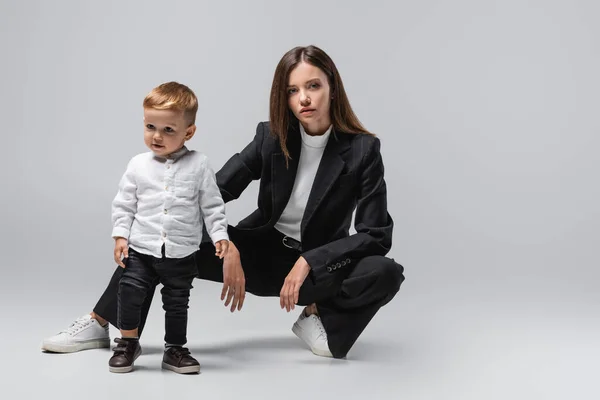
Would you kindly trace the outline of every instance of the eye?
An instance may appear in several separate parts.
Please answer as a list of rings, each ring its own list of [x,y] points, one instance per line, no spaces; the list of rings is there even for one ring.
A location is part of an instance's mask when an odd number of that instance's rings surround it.
[[[165,127],[164,130],[167,133],[174,133],[175,131],[170,127]]]
[[[146,124],[146,128],[149,130],[153,130],[155,129],[154,125],[150,124]]]
[[[288,95],[292,95],[292,94],[296,93],[297,89],[293,88],[291,88],[287,90]]]
[[[310,84],[309,87],[309,88],[316,89],[320,87],[320,84],[315,82],[314,82]]]

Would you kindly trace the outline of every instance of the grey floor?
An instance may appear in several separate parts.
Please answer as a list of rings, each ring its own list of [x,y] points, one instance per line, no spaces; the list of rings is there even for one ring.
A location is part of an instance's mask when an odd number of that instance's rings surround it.
[[[42,353],[38,347],[42,338],[65,326],[74,318],[90,308],[86,303],[96,298],[101,284],[58,286],[60,293],[47,289],[48,301],[7,307],[15,298],[9,287],[2,295],[4,350],[2,368],[2,388],[14,398],[38,398],[42,395],[62,399],[144,398],[221,399],[327,399],[334,398],[357,399],[599,399],[600,395],[598,384],[600,349],[597,298],[595,293],[585,293],[570,302],[552,295],[554,288],[536,292],[535,299],[525,290],[512,290],[504,296],[493,286],[479,282],[470,290],[464,287],[459,291],[449,284],[445,290],[438,281],[429,294],[425,276],[416,275],[412,282],[407,280],[398,296],[377,315],[345,360],[331,360],[312,355],[290,330],[298,312],[287,314],[279,309],[277,300],[249,296],[242,313],[230,314],[218,301],[220,286],[213,283],[196,281],[190,305],[189,346],[202,365],[201,375],[183,376],[160,370],[162,338],[162,310],[157,296],[142,343],[144,351],[133,373],[120,375],[108,373],[107,363],[111,351],[104,349],[64,355]],[[38,289],[37,298],[42,298],[45,289]],[[111,338],[118,333],[111,327]]]

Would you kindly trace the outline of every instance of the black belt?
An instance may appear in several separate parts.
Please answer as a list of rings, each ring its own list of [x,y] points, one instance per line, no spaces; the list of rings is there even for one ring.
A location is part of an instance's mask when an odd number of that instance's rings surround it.
[[[293,249],[300,252],[302,251],[301,242],[291,237],[287,236],[280,232],[276,230],[275,231],[281,239],[282,243],[285,247]]]
[[[290,248],[294,249],[298,251],[302,251],[301,248],[301,242],[298,241],[290,237],[286,236],[284,236],[282,240],[283,245],[289,248]]]

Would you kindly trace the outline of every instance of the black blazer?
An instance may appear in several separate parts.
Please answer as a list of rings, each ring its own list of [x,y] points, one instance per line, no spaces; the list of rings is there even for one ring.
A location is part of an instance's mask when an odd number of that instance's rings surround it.
[[[350,134],[332,131],[321,160],[309,197],[301,224],[302,255],[311,267],[311,278],[316,282],[343,268],[355,260],[371,255],[385,255],[391,249],[393,222],[387,210],[386,186],[379,138],[365,134]],[[258,235],[273,228],[287,204],[294,184],[301,147],[301,138],[299,127],[288,131],[287,145],[291,157],[288,168],[278,139],[271,135],[268,122],[262,122],[257,125],[255,139],[240,152],[231,157],[215,175],[225,203],[238,198],[252,180],[261,179],[258,200],[258,209],[240,222],[235,228],[250,231]],[[355,226],[356,234],[349,235],[352,213],[356,207]]]

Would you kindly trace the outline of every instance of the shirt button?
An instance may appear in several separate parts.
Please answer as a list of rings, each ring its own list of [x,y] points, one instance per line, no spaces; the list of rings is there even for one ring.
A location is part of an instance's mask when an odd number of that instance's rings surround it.
[[[170,169],[172,167],[169,165],[167,165],[167,169]]]
[[[168,186],[165,186],[165,190],[168,190]]]
[[[165,237],[166,237],[166,232],[162,232],[162,236]]]
[[[167,214],[167,209],[164,209],[164,214]]]

